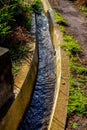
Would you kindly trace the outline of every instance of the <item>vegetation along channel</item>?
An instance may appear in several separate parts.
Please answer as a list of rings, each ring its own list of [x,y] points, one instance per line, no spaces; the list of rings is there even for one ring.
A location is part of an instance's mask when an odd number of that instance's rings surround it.
[[[56,80],[55,69],[55,57],[53,48],[49,31],[49,26],[47,17],[42,13],[40,15],[36,15],[36,19],[37,23],[36,28],[37,33],[37,37],[39,52],[39,65],[37,78],[34,92],[31,104],[22,124],[20,130],[36,130],[47,129],[51,113],[52,109],[53,101],[54,93]]]
[[[35,0],[36,4],[32,4],[32,6],[28,6],[27,4],[22,1],[18,0],[12,0],[6,3],[2,1],[0,1],[1,7],[2,8],[0,12],[0,40],[1,38],[0,45],[3,47],[8,47],[10,50],[11,55],[13,64],[14,65],[13,69],[14,78],[17,75],[21,65],[22,61],[21,59],[25,58],[26,59],[27,54],[25,53],[29,52],[29,49],[26,44],[28,43],[30,47],[30,45],[32,40],[30,33],[31,17],[31,13],[35,12],[37,13],[36,18],[36,27],[35,24],[35,19],[33,14],[33,20],[31,33],[35,35],[36,33],[37,35],[38,50],[39,56],[39,64],[37,78],[34,92],[31,104],[28,111],[25,116],[24,120],[21,125],[21,130],[36,130],[43,129],[41,128],[47,129],[49,122],[52,109],[52,107],[54,100],[55,86],[56,82],[55,65],[55,54],[51,40],[49,29],[48,19],[47,18],[44,13],[41,13],[40,7],[41,9],[40,0]],[[17,60],[18,61],[17,66],[18,64],[18,70],[16,64]],[[14,70],[16,69],[17,70],[16,75],[14,71]],[[7,4],[8,6],[5,5]]]
[[[68,108],[68,115],[66,127],[66,130],[86,130],[87,128],[87,5],[87,1],[83,0],[80,1],[80,0],[75,1],[71,0],[70,1],[68,0],[52,1],[49,0],[56,13],[55,12],[55,17],[56,21],[59,25],[62,32],[63,33],[64,43],[62,46],[63,49],[68,52],[68,54],[70,58],[70,94]]]
[[[0,0],[0,47],[8,48],[11,56],[12,65],[10,68],[10,70],[12,66],[12,73],[13,73],[12,80],[12,84],[14,84],[15,79],[19,72],[24,61],[27,60],[28,54],[29,56],[33,53],[31,47],[33,43],[37,42],[39,62],[38,65],[38,71],[34,88],[34,93],[33,91],[32,99],[23,117],[24,117],[19,126],[18,130],[47,130],[52,112],[56,84],[57,79],[56,78],[56,60],[55,53],[51,39],[49,25],[49,21],[47,17],[43,12],[41,0]],[[66,51],[69,57],[70,75],[70,85],[69,98],[69,102],[67,107],[68,111],[66,122],[65,130],[87,130],[87,0],[43,0],[49,2],[54,11],[55,20],[63,35],[64,42],[61,46],[61,50]],[[0,120],[4,126],[5,121],[3,120],[4,116],[11,107],[10,105],[7,111],[6,109],[7,105],[2,111],[0,107]],[[1,70],[0,71],[0,86],[4,78],[3,78]],[[2,93],[3,84],[0,89]],[[30,61],[31,63],[31,57],[29,57]],[[8,121],[11,121],[10,117]],[[0,64],[1,68],[3,65]],[[34,38],[36,34],[36,39]],[[14,93],[12,90],[12,94]],[[12,101],[13,104],[13,98]],[[55,128],[52,129],[55,130]],[[2,95],[4,98],[3,94]],[[22,104],[21,107],[22,109]],[[16,117],[19,118],[21,117]]]

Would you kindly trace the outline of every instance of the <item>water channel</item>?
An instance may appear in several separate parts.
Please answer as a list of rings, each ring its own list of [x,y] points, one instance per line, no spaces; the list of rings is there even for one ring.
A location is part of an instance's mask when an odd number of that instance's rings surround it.
[[[55,58],[53,46],[52,44],[50,35],[49,30],[49,26],[47,17],[42,13],[41,15],[36,15],[36,20],[37,25],[35,27],[35,18],[33,14],[33,21],[31,33],[34,34],[36,30],[37,32],[38,49],[39,57],[39,62],[37,78],[34,93],[32,99],[32,101],[27,112],[23,121],[21,125],[21,126],[20,130],[46,130],[48,126],[50,118],[51,112],[52,112],[52,108],[54,100],[55,85],[56,81],[55,66]]]

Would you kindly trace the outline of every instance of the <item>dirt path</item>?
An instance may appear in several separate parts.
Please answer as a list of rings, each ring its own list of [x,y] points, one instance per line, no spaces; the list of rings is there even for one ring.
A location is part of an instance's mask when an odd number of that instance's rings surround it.
[[[57,7],[58,13],[59,11],[62,15],[68,22],[70,26],[68,27],[67,28],[68,32],[72,35],[73,35],[76,40],[78,40],[82,47],[84,51],[84,54],[83,59],[84,57],[87,62],[87,18],[81,14],[81,12],[71,3],[67,0],[60,0],[59,6],[57,3],[57,0],[55,4]]]

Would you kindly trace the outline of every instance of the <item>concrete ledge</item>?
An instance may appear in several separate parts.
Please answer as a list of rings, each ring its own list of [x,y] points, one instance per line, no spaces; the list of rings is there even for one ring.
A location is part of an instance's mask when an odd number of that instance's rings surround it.
[[[69,94],[69,57],[68,57],[66,52],[63,50],[61,50],[61,66],[62,64],[61,71],[62,71],[61,82],[60,87],[59,94],[56,105],[55,111],[53,117],[52,123],[51,126],[51,130],[65,130],[66,121],[67,113],[67,109]]]
[[[50,32],[53,44],[54,50],[55,50],[56,62],[56,77],[57,81],[56,82],[56,86],[54,100],[53,108],[49,124],[48,129],[49,130],[64,130],[66,121],[67,111],[68,98],[69,92],[69,59],[67,55],[63,50],[61,52],[61,47],[60,47],[63,42],[63,40],[62,33],[61,33],[59,28],[55,21],[54,15],[50,5],[48,1],[49,0],[42,0],[43,5],[44,9],[44,11],[48,17],[50,28]]]
[[[20,72],[15,81],[15,85],[14,87],[15,91],[17,91],[18,92],[16,96],[16,98],[11,106],[9,110],[5,116],[2,120],[1,122],[0,120],[0,130],[17,130],[18,127],[22,119],[27,107],[29,104],[31,100],[34,87],[35,80],[36,78],[38,63],[38,58],[37,47],[36,43],[31,44],[33,45],[30,50],[31,52],[28,57],[25,61],[22,66],[22,68]],[[31,60],[30,58],[31,56]]]
[[[56,52],[56,71],[57,81],[55,93],[55,98],[53,110],[50,123],[48,129],[51,130],[64,130],[65,128],[67,113],[67,109],[69,93],[69,57],[68,57],[66,52],[61,49],[61,44],[63,43],[63,39],[62,34],[60,31],[59,27],[58,26],[55,22],[55,21],[52,9],[49,9],[48,12],[48,16],[50,24],[50,30],[54,48]]]
[[[48,1],[49,0],[41,0],[43,5],[44,11],[47,15],[48,10],[51,8],[51,7]]]
[[[52,38],[53,46],[55,51],[56,61],[56,87],[55,91],[54,100],[53,108],[49,124],[48,129],[49,130],[51,129],[52,122],[54,114],[57,101],[59,94],[60,87],[61,75],[61,53],[60,44],[64,41],[62,39],[62,35],[59,29],[58,30],[58,26],[55,21],[54,17],[53,10],[50,8],[47,13],[49,21],[50,28],[51,38]]]

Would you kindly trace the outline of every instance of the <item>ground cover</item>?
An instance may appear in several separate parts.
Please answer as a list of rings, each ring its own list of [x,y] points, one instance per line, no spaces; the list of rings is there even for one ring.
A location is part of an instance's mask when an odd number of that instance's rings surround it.
[[[34,0],[34,2],[28,4],[22,0],[11,0],[7,2],[5,1],[0,0],[0,46],[4,47],[9,48],[10,54],[11,54],[12,64],[12,69],[14,77],[14,79],[17,75],[21,67],[23,61],[29,52],[29,46],[33,41],[34,40],[30,34],[31,25],[32,13],[35,11],[40,11],[42,6],[40,0]]]
[[[26,56],[27,53],[29,48],[28,47],[27,43],[29,43],[30,39],[31,39],[28,33],[29,33],[29,31],[31,23],[31,12],[28,5],[24,5],[23,1],[17,0],[10,0],[8,3],[0,1],[1,2],[0,11],[0,28],[1,26],[0,31],[0,46],[4,47],[9,48],[9,49],[11,55],[12,63],[12,68],[14,77],[15,77],[20,69],[21,63],[22,63],[22,59]]]

